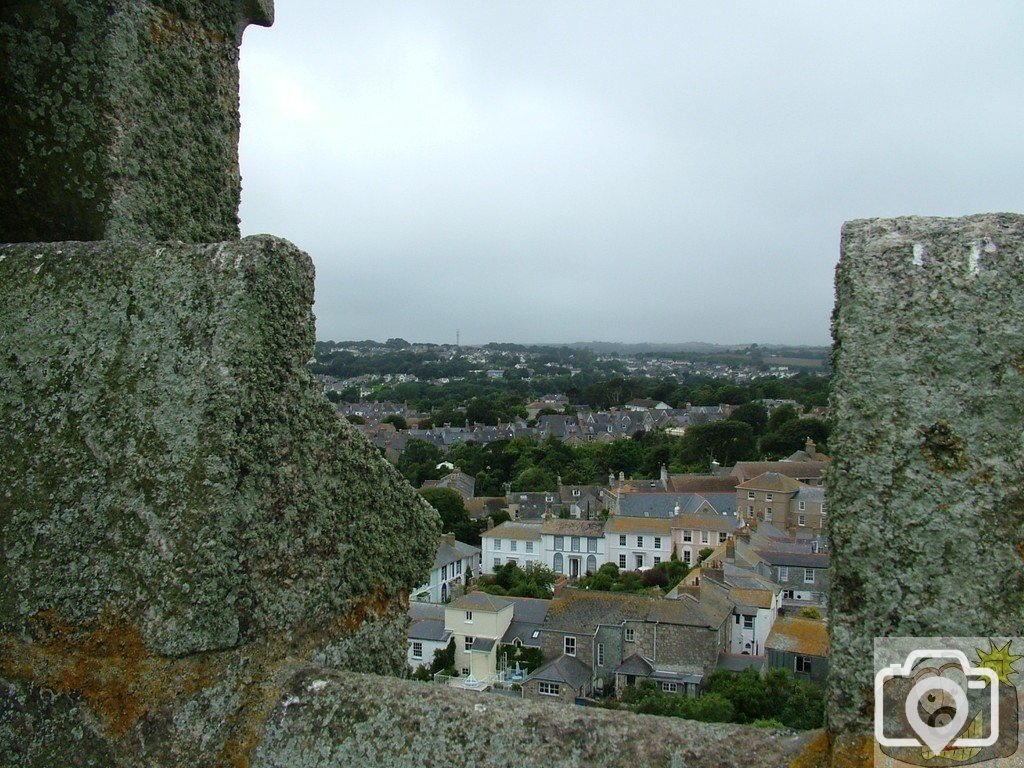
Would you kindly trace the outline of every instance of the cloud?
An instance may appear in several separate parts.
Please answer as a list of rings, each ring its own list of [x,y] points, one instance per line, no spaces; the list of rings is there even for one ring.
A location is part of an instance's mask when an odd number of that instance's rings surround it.
[[[827,343],[839,227],[844,219],[875,215],[937,214],[1020,209],[1022,56],[1015,38],[1024,14],[1017,2],[950,7],[929,2],[833,4],[778,2],[739,6],[686,2],[388,2],[362,3],[292,0],[280,8],[275,28],[248,30],[242,53],[243,231],[283,234],[310,252],[317,264],[319,336],[448,340],[461,327],[464,340],[686,340]]]

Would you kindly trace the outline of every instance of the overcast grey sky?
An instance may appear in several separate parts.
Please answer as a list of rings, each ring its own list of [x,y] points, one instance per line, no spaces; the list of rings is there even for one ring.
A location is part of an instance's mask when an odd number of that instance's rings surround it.
[[[610,2],[278,0],[275,27],[248,29],[242,49],[242,232],[271,232],[309,251],[317,266],[318,337],[453,341],[458,327],[464,343],[595,340],[826,343],[841,222],[858,217],[1024,210],[1024,45],[1024,2],[963,2],[809,2]]]

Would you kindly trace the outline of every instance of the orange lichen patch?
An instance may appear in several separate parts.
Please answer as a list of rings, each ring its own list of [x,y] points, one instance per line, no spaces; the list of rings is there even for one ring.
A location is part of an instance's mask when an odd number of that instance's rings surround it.
[[[13,636],[0,637],[0,668],[4,673],[33,682],[60,693],[80,696],[91,710],[101,719],[108,734],[115,739],[122,736],[149,711],[182,690],[196,691],[212,678],[212,672],[197,660],[176,660],[152,655],[147,649],[141,633],[136,626],[107,613],[76,626],[62,620],[49,610],[35,615],[30,628],[36,642]]]
[[[215,764],[241,768],[248,768],[250,756],[258,743],[265,722],[282,697],[282,688],[292,669],[310,658],[315,650],[325,644],[354,634],[369,620],[382,620],[396,603],[405,611],[408,606],[407,593],[390,596],[379,582],[367,596],[353,601],[347,612],[326,626],[297,627],[293,630],[292,639],[271,641],[253,656],[252,683],[246,687],[244,700],[232,717],[231,728],[232,735],[221,748],[215,760]]]
[[[765,642],[765,647],[789,652],[821,657],[827,657],[829,646],[828,628],[825,622],[802,617],[782,617],[776,620],[768,637]]]
[[[860,768],[874,765],[874,740],[870,735],[856,734],[831,735],[826,731],[819,731],[808,741],[803,751],[791,764],[791,768]]]
[[[828,768],[831,750],[831,744],[826,731],[820,731],[807,743],[803,751],[791,764],[791,768]]]
[[[1016,550],[1020,558],[1024,561],[1024,541],[1019,541],[1016,545]]]
[[[828,768],[859,768],[874,766],[875,740],[870,734],[842,734],[831,738],[831,761]]]

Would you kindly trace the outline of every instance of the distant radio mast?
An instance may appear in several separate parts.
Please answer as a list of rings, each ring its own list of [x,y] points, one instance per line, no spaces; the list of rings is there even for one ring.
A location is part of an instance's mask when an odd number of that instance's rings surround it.
[[[458,328],[456,331],[456,347],[460,347],[460,331]]]

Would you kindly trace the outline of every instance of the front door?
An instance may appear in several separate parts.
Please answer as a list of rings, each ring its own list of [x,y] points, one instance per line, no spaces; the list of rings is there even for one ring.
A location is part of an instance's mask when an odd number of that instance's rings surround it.
[[[571,558],[570,561],[570,574],[569,574],[571,578],[578,578],[580,574],[580,560],[577,558]]]

